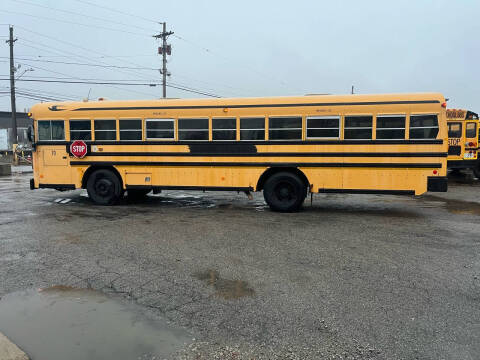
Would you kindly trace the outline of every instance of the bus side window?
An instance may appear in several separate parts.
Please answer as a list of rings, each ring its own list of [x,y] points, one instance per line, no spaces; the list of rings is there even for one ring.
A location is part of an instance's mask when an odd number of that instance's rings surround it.
[[[362,116],[358,115],[356,116],[345,116],[344,139],[363,140],[372,140],[372,130],[373,116]]]
[[[416,115],[410,115],[410,139],[436,139],[438,132],[438,119],[437,115],[433,114],[420,114]]]
[[[265,117],[247,117],[245,118],[240,118],[240,140],[265,140]]]
[[[291,116],[289,117],[269,117],[269,140],[302,140],[302,116]]]
[[[477,132],[477,124],[475,123],[467,123],[466,126],[466,138],[476,138]]]
[[[149,119],[145,119],[146,135],[146,140],[159,140],[157,139],[166,140],[175,140],[175,120],[171,118],[155,119],[156,118]]]
[[[308,116],[306,119],[306,124],[307,130],[306,135],[307,139],[316,139],[320,138],[331,139],[340,139],[340,116]]]
[[[120,136],[120,140],[142,140],[142,119],[120,119],[119,122]]]
[[[179,140],[192,140],[209,141],[209,118],[178,118],[178,134]]]
[[[58,140],[65,140],[64,121],[62,120],[38,120],[38,137],[39,141]]]
[[[395,140],[405,139],[405,115],[378,115],[377,118],[376,139]]]
[[[236,140],[236,118],[212,118],[212,140]]]
[[[69,121],[70,127],[70,140],[91,140],[91,121],[89,120],[73,120],[73,119]]]
[[[112,119],[94,119],[95,140],[116,140],[116,120]]]

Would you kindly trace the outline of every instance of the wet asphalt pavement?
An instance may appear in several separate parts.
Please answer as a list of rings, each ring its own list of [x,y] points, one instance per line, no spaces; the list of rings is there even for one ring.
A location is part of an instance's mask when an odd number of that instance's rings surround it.
[[[2,307],[18,294],[35,295],[36,289],[61,285],[81,289],[92,289],[117,302],[134,306],[137,314],[172,326],[187,339],[168,356],[173,359],[477,359],[480,353],[480,182],[451,180],[447,194],[432,193],[419,197],[360,195],[315,195],[311,206],[309,198],[302,212],[291,214],[272,213],[265,205],[261,193],[250,202],[244,194],[169,191],[138,202],[123,201],[119,206],[103,207],[92,205],[83,191],[28,190],[29,173],[0,178],[0,330],[18,344],[33,336],[1,321]],[[62,332],[46,323],[41,331]],[[138,359],[164,358],[146,355]],[[20,297],[26,305],[33,301]]]

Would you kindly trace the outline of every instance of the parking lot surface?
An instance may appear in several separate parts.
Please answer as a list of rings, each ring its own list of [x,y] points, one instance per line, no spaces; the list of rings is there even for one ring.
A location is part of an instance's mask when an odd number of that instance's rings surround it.
[[[93,289],[117,300],[135,304],[148,319],[162,319],[189,336],[190,340],[169,356],[175,359],[478,359],[480,348],[480,183],[451,180],[448,194],[430,193],[420,197],[361,195],[314,195],[312,204],[308,198],[302,212],[287,214],[270,212],[259,193],[250,202],[244,194],[167,191],[133,203],[126,198],[116,207],[93,206],[83,191],[28,190],[29,173],[0,177],[0,296],[6,299],[19,292],[62,286],[75,289]],[[0,321],[0,330],[17,343],[24,341],[20,333],[13,338],[7,326]]]

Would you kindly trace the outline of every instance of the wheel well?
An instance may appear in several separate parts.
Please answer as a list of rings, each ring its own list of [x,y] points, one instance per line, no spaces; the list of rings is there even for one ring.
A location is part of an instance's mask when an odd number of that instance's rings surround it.
[[[102,169],[112,171],[118,178],[123,189],[123,183],[122,178],[119,173],[117,169],[112,166],[90,166],[85,172],[82,179],[82,188],[86,189],[88,179],[90,176],[94,171]]]
[[[309,188],[310,190],[310,185],[308,180],[304,173],[300,170],[298,168],[292,167],[271,167],[266,170],[260,177],[257,183],[256,190],[257,191],[263,190],[263,187],[267,179],[274,174],[280,172],[289,172],[294,174],[298,176],[304,183],[308,190]]]

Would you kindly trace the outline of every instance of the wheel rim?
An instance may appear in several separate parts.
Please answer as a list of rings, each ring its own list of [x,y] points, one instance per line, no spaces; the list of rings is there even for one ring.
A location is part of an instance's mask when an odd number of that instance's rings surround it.
[[[99,178],[95,183],[95,191],[96,195],[102,198],[109,198],[113,196],[114,192],[114,185],[112,181],[106,178]]]
[[[286,182],[279,182],[275,187],[273,192],[278,201],[279,201],[283,204],[287,204],[294,203],[297,199],[297,195],[295,189],[295,188],[292,183]]]

